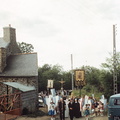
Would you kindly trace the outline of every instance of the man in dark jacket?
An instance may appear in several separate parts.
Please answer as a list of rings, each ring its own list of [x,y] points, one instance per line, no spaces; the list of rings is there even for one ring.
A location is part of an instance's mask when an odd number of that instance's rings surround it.
[[[68,105],[69,110],[70,120],[73,120],[74,114],[73,107],[74,109],[73,99],[70,99],[70,101]]]
[[[77,98],[74,99],[74,104],[73,102],[74,106],[73,110],[74,108],[74,117],[76,118],[80,118],[81,117],[80,106],[80,105]]]
[[[58,103],[58,106],[60,114],[60,120],[65,120],[65,111],[66,105],[64,100],[63,99],[62,97]]]

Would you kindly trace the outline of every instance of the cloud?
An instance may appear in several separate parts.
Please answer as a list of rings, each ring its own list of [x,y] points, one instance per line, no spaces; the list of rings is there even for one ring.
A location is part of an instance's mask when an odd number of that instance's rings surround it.
[[[66,69],[70,69],[70,54],[73,54],[74,58],[74,67],[78,67],[87,64],[92,65],[98,67],[100,63],[104,61],[107,56],[109,56],[109,52],[112,52],[112,48],[113,30],[112,26],[115,22],[117,25],[117,38],[120,38],[120,16],[119,18],[120,12],[120,4],[119,0],[74,0],[35,0],[13,0],[9,1],[5,0],[1,1],[0,14],[1,23],[0,24],[1,28],[10,24],[16,29],[17,39],[18,42],[25,42],[33,44],[36,52],[38,52],[38,59],[40,67],[43,63],[54,64],[58,64],[62,65]],[[117,43],[117,47],[119,47],[120,43],[118,40]]]

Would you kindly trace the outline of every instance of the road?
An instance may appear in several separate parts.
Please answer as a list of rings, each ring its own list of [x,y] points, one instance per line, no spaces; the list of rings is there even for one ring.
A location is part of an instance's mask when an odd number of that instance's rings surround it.
[[[50,117],[50,116],[37,117],[33,118],[31,117],[21,116],[16,119],[17,120],[51,120]],[[100,117],[92,117],[88,119],[90,120],[108,120],[107,116],[104,116]],[[85,117],[81,117],[83,118],[74,118],[74,120],[85,120]],[[65,120],[70,120],[70,118],[65,118]],[[56,120],[60,120],[58,117]]]
[[[20,116],[15,120],[52,120],[50,119],[51,117],[50,116],[46,116],[40,117],[41,116],[34,117]],[[107,116],[101,116],[103,117],[98,116],[96,117],[90,117],[89,120],[108,120]],[[85,117],[81,117],[83,118],[75,118],[72,120],[85,120]],[[47,108],[43,107],[44,108],[40,108],[40,110],[45,111],[43,112],[47,113]],[[56,120],[60,120],[58,115],[56,118]],[[70,120],[70,118],[65,118],[65,120]]]

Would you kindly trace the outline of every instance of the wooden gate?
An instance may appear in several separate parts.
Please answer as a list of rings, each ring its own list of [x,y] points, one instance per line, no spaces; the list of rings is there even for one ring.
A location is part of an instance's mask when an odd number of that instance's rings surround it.
[[[21,97],[21,93],[16,93],[12,94],[4,95],[0,96],[0,109],[1,113],[6,114],[4,115],[8,114],[13,115],[17,115],[17,116],[21,115],[21,103],[20,105],[21,101],[20,103]]]

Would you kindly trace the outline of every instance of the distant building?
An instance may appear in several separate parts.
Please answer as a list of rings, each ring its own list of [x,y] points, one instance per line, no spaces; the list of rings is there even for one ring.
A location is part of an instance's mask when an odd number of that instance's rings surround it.
[[[0,40],[0,96],[8,94],[12,94],[16,92],[21,92],[21,103],[22,107],[21,108],[21,113],[24,109],[24,108],[31,112],[35,111],[37,102],[38,86],[38,70],[37,57],[37,53],[21,53],[16,41],[16,30],[10,26],[8,27],[4,27],[3,30],[4,30],[2,39],[1,37]],[[2,104],[0,105],[1,107],[2,105]]]

